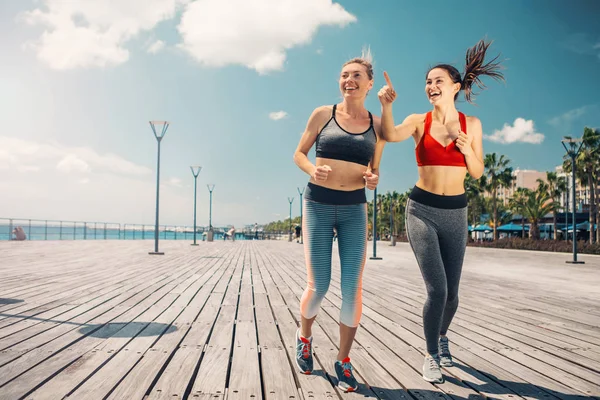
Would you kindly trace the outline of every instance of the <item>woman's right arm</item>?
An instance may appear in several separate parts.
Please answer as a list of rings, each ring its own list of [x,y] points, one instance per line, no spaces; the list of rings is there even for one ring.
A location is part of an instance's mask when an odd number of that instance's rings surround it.
[[[397,95],[394,89],[390,78],[384,70],[384,77],[387,84],[381,88],[378,93],[378,97],[382,105],[381,125],[382,129],[382,138],[388,142],[398,142],[403,141],[414,135],[417,131],[418,122],[422,121],[422,115],[416,114],[409,115],[399,126],[394,126],[394,122],[392,108],[392,104],[395,100]]]
[[[420,114],[412,114],[405,118],[402,124],[395,126],[392,113],[392,106],[391,104],[382,106],[382,113],[381,118],[383,138],[388,142],[398,142],[403,141],[416,134],[418,124],[423,121],[423,116]]]
[[[331,109],[327,106],[321,106],[314,110],[308,120],[306,128],[294,153],[293,159],[297,166],[311,177],[314,177],[317,168],[308,158],[308,153],[314,144],[321,128],[327,121],[331,114]]]

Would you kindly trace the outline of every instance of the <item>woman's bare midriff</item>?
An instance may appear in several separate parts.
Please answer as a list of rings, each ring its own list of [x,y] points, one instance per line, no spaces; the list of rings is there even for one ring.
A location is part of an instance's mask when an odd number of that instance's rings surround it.
[[[419,175],[419,179],[415,186],[426,191],[439,195],[445,195],[450,196],[455,195],[459,195],[465,192],[464,185],[464,181],[467,171],[466,167],[446,166],[423,166],[418,167]]]
[[[367,166],[351,162],[339,160],[316,157],[316,166],[328,165],[331,169],[329,173],[326,181],[315,181],[312,177],[310,180],[311,183],[331,189],[337,190],[350,191],[365,188],[365,182],[363,174],[367,169]]]

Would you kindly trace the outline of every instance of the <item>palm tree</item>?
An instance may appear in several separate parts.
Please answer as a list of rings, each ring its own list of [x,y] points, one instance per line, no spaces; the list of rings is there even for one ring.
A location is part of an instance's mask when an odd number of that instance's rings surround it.
[[[597,189],[597,184],[600,174],[600,130],[585,127],[582,139],[583,141],[580,153],[576,159],[576,178],[583,187],[589,187],[590,193],[589,221],[590,225],[590,243],[593,242],[594,231],[593,222],[595,216],[600,222],[600,207],[597,207],[597,201],[596,197]],[[565,172],[570,173],[572,172],[571,160],[569,156],[565,155],[563,163],[563,168]],[[596,241],[600,243],[600,229],[597,233]],[[594,210],[598,210],[597,215]],[[570,137],[565,138],[570,140]]]
[[[576,188],[578,183],[584,188],[587,180],[585,175],[579,164],[576,159],[575,170],[575,182],[571,182],[571,185],[575,185]],[[570,178],[572,173],[573,167],[571,157],[567,154],[565,154],[563,160],[563,170]],[[577,209],[577,199],[573,198],[571,201],[571,205],[572,209]],[[568,135],[565,139],[572,139]],[[569,192],[566,196],[570,196]],[[577,223],[574,220],[573,223]],[[568,181],[567,184],[568,187]]]
[[[380,232],[385,231],[386,227],[390,232],[391,236],[391,227],[392,223],[390,219],[391,213],[392,199],[391,194],[389,191],[382,195],[381,196],[381,200],[380,207],[377,212],[381,212],[380,224]]]
[[[590,227],[589,236],[590,244],[594,243],[594,228],[596,216],[596,198],[597,184],[600,173],[600,130],[584,127],[583,139],[583,143],[581,151],[576,159],[577,167],[581,169],[587,181],[587,185],[590,190],[589,215],[589,221]]]
[[[555,205],[553,212],[553,230],[554,240],[557,240],[557,222],[556,213],[558,210],[561,196],[567,189],[566,185],[566,181],[564,177],[558,177],[555,172],[546,172],[547,178],[547,186],[549,191],[549,195]],[[538,179],[538,183],[542,180]]]
[[[491,194],[492,204],[492,218],[494,221],[498,221],[498,210],[497,197],[498,189],[502,187],[508,188],[513,180],[512,171],[512,167],[509,167],[510,160],[503,155],[497,156],[495,152],[490,154],[486,154],[484,161],[484,165],[486,173],[482,178],[482,182],[487,192]],[[493,237],[495,241],[497,238],[497,226],[494,224],[493,231]]]
[[[522,238],[525,238],[525,211],[527,200],[529,195],[528,193],[528,189],[520,187],[516,189],[516,190],[512,197],[509,201],[509,207],[512,211],[521,215],[522,234]]]
[[[471,212],[472,222],[473,225],[476,225],[480,218],[484,203],[482,196],[482,194],[485,190],[484,186],[482,179],[477,180],[473,178],[467,174],[464,185],[468,201],[468,208]]]
[[[388,213],[388,218],[390,226],[390,236],[397,236],[398,225],[397,221],[398,207],[398,202],[400,195],[398,192],[395,191],[391,192],[387,192],[386,194],[388,201],[387,205]]]
[[[406,192],[399,194],[398,199],[396,203],[396,208],[397,216],[395,220],[395,225],[399,228],[396,232],[398,235],[398,231],[405,231],[406,205],[411,191],[407,190]]]
[[[386,195],[378,194],[376,204],[377,202],[377,219],[376,223],[377,225],[377,229],[380,234],[382,226],[382,221],[385,221],[383,214],[384,212],[382,207],[383,207],[385,196]],[[368,230],[372,232],[375,236],[375,232],[372,231],[373,227],[372,225],[373,215],[373,201],[367,202],[368,220]],[[389,215],[388,218],[389,220]]]
[[[524,213],[531,225],[530,228],[530,235],[532,239],[539,239],[539,221],[547,214],[553,211],[556,204],[552,202],[549,192],[547,183],[543,181],[538,181],[538,187],[534,190],[525,189],[526,200],[524,209]]]
[[[489,226],[498,227],[507,223],[511,221],[512,217],[510,209],[505,206],[501,203],[496,204],[496,219],[493,214],[489,214],[489,217],[486,222]],[[487,210],[493,209],[493,200],[494,199],[490,198],[483,199],[484,208]]]

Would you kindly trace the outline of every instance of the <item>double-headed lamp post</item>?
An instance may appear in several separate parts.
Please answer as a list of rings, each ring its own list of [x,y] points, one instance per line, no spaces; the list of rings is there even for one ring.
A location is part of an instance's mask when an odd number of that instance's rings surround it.
[[[584,264],[584,261],[577,261],[577,244],[576,221],[576,159],[581,149],[583,143],[583,139],[574,139],[570,137],[565,137],[561,142],[571,159],[572,179],[572,219],[573,241],[573,261],[566,261],[566,263],[579,264]],[[567,230],[568,235],[568,227]]]

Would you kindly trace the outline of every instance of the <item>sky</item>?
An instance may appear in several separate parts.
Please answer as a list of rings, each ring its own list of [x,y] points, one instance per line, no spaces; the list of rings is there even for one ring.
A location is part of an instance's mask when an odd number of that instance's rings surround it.
[[[170,121],[161,146],[160,224],[193,225],[194,179],[189,166],[202,165],[198,178],[197,225],[209,224],[209,184],[214,184],[212,211],[213,225],[265,223],[289,217],[288,197],[294,197],[292,215],[300,215],[299,191],[309,179],[291,160],[312,109],[341,101],[337,80],[343,63],[369,47],[374,57],[375,85],[365,104],[376,116],[381,114],[376,92],[384,84],[383,71],[388,71],[398,95],[393,109],[396,123],[413,113],[423,113],[431,109],[424,92],[425,73],[434,63],[450,63],[463,71],[465,51],[483,37],[494,41],[488,53],[504,58],[506,84],[487,79],[488,89],[480,93],[473,106],[460,99],[458,109],[483,121],[484,153],[496,152],[510,158],[512,168],[548,171],[561,164],[564,151],[560,141],[564,135],[580,136],[585,126],[600,127],[600,27],[600,2],[593,0],[543,0],[490,2],[433,0],[425,2],[390,0],[251,0],[1,0],[0,5],[0,108],[2,117],[0,135],[0,218],[20,218],[154,224],[157,145],[148,121]],[[385,145],[378,192],[410,190],[417,178],[413,141]],[[308,157],[314,161],[314,146]]]

